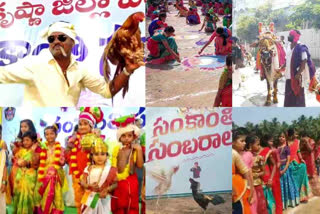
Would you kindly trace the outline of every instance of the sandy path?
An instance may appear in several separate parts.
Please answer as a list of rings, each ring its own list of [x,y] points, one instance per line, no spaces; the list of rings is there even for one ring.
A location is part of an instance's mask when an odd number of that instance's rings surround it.
[[[168,198],[160,199],[158,209],[157,208],[156,204],[156,200],[147,200],[146,206],[147,208],[147,214],[172,214],[170,213],[179,214],[201,214],[203,213],[203,209],[196,203],[192,197],[186,197],[184,198]],[[221,196],[225,199],[225,203],[214,206],[215,205],[209,204],[209,205],[205,213],[206,214],[221,214],[230,213],[232,212],[231,197],[231,193],[227,194],[218,194]]]

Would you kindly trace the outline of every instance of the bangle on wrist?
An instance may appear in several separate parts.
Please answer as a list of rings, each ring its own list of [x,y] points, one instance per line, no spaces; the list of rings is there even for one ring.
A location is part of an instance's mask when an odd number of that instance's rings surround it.
[[[123,70],[123,72],[126,76],[130,76],[132,74],[130,73],[126,70],[126,69],[125,67]]]

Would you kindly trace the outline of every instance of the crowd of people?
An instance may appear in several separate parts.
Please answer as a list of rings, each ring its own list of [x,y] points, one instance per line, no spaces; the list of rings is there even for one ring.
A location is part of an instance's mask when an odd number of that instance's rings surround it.
[[[231,54],[232,41],[231,38],[232,34],[230,29],[232,24],[232,16],[231,12],[232,8],[232,4],[228,3],[221,3],[220,1],[216,0],[189,1],[189,8],[187,8],[182,0],[177,0],[173,6],[178,10],[177,16],[181,17],[185,17],[185,21],[187,25],[197,25],[201,24],[200,16],[198,11],[198,7],[201,7],[201,12],[204,18],[200,32],[204,29],[206,33],[212,33],[212,34],[209,40],[199,52],[200,55],[206,47],[214,40],[215,42],[215,55],[226,55]],[[173,26],[169,26],[166,22],[167,15],[165,14],[169,12],[167,1],[161,0],[163,1],[150,1],[147,7],[147,15],[152,21],[148,27],[148,31],[150,36],[147,43],[147,47],[149,51],[149,54],[147,59],[148,63],[157,64],[163,64],[173,60],[180,62],[180,58],[177,44],[174,38],[174,34],[175,30]],[[220,27],[218,23],[222,17],[222,24]]]
[[[232,35],[231,31],[232,19],[232,4],[227,1],[223,3],[217,0],[199,0],[197,1],[189,0],[188,9],[182,0],[178,0],[171,5],[178,11],[177,17],[185,18],[186,25],[200,25],[199,33],[204,30],[206,34],[211,34],[210,38],[198,53],[200,55],[214,40],[215,48],[215,55],[226,56],[226,65],[225,69],[220,78],[218,93],[214,102],[214,106],[232,106],[232,68],[230,58],[227,57],[232,54]],[[175,28],[166,24],[167,14],[169,11],[169,5],[168,1],[160,0],[158,1],[149,1],[147,5],[147,16],[152,20],[148,27],[148,31],[150,36],[147,41],[147,48],[149,52],[147,59],[147,62],[151,64],[164,64],[174,60],[181,62],[180,56],[177,43],[174,37],[175,35]],[[202,26],[199,11],[204,17],[202,24]]]
[[[64,198],[65,193],[73,189],[74,200],[71,204],[77,208],[77,213],[94,213],[99,214],[111,212],[115,214],[126,213],[145,213],[144,199],[140,199],[144,192],[144,183],[138,181],[137,170],[142,170],[144,162],[144,156],[142,148],[139,142],[140,132],[139,124],[133,115],[115,119],[112,123],[118,127],[116,135],[118,143],[113,149],[112,154],[108,153],[108,145],[105,141],[100,129],[95,128],[97,123],[101,122],[103,118],[103,113],[100,108],[81,108],[78,124],[75,129],[73,135],[66,139],[66,149],[57,139],[59,127],[55,124],[44,128],[44,140],[40,139],[32,120],[26,119],[21,121],[19,133],[10,150],[4,141],[0,139],[0,176],[1,180],[0,209],[6,211],[6,205],[11,204],[14,213],[25,214],[40,213],[64,213],[66,201],[71,198]],[[68,165],[68,173],[64,169],[64,165]],[[140,200],[142,200],[142,207],[140,212]],[[71,182],[67,182],[68,175]]]
[[[260,138],[256,135],[251,133],[247,133],[243,128],[239,128],[233,131],[232,158],[232,185],[233,213],[239,213],[280,214],[289,207],[295,207],[302,203],[307,203],[312,196],[320,196],[319,166],[320,160],[320,141],[315,139],[310,138],[307,134],[302,132],[298,134],[292,127],[276,136],[272,134],[263,136]]]

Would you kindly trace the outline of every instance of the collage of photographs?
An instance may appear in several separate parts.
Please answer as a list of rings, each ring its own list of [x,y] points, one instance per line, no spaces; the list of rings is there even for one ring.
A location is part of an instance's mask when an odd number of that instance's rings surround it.
[[[320,0],[46,0],[0,0],[0,214],[232,214],[320,214],[320,4]]]

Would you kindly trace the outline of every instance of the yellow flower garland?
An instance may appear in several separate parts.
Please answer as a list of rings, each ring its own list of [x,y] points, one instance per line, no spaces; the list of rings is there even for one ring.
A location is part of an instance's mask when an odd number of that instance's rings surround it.
[[[122,173],[117,173],[117,177],[119,181],[121,180],[125,180],[128,176],[129,178],[130,172],[130,159],[128,164],[127,162],[127,164],[125,168]],[[111,164],[113,167],[117,167],[117,161],[118,163],[117,159],[120,149],[120,145],[119,145],[115,147],[113,152],[112,155],[112,159]],[[136,162],[136,154],[137,153],[133,152],[134,157],[133,155],[134,162]]]
[[[45,177],[45,173],[47,156],[47,148],[41,148],[40,157],[40,165],[38,171],[38,181],[40,181]],[[61,152],[61,146],[59,142],[55,142],[54,149],[54,159],[53,164],[54,168],[58,170],[59,169],[61,168],[60,164]],[[45,142],[46,146],[48,146],[48,142]]]

